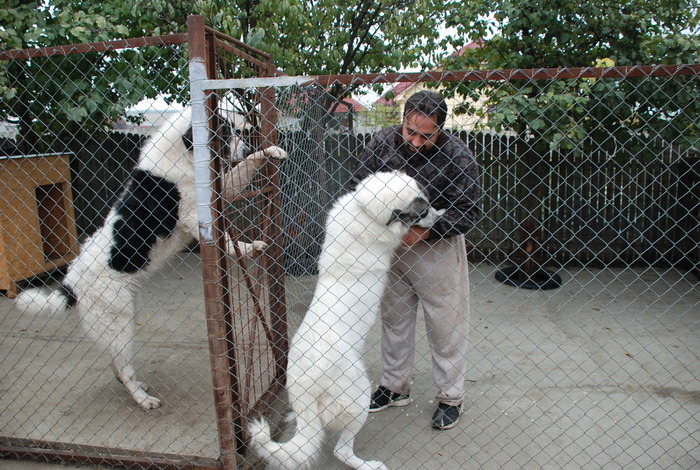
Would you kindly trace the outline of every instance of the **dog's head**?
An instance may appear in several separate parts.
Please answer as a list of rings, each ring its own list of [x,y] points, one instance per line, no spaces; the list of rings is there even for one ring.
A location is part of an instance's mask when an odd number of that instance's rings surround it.
[[[221,157],[227,162],[235,162],[243,160],[249,152],[249,149],[246,142],[249,135],[249,129],[245,122],[238,122],[240,116],[234,116],[234,123],[219,116],[215,119],[216,125],[216,130],[210,141],[210,146],[214,141],[221,150]],[[191,125],[182,136],[182,140],[187,150],[192,152],[193,148],[193,134]]]
[[[393,171],[391,172],[379,172],[366,177],[357,187],[355,193],[356,200],[377,220],[394,231],[403,232],[413,225],[430,228],[445,210],[438,211],[431,206],[425,193],[420,185],[416,180],[402,172]]]
[[[415,225],[427,228],[431,227],[442,213],[444,213],[444,210],[437,210],[432,207],[427,200],[422,197],[416,197],[409,205],[401,209],[397,208],[392,210],[392,214],[386,224],[387,226],[395,222],[398,222],[408,227]]]

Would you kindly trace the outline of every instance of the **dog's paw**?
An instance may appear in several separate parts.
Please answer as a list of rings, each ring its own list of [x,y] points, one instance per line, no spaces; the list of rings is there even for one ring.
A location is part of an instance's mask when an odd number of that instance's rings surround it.
[[[235,242],[229,239],[228,242],[228,254],[235,257],[237,254],[235,247],[236,245],[242,256],[251,258],[255,258],[261,254],[267,249],[269,245],[265,241],[256,240],[251,243],[239,242],[241,241]]]
[[[265,251],[269,246],[266,242],[260,240],[256,240],[249,244],[250,245],[251,245],[250,251],[253,256],[258,255]]]
[[[157,398],[147,394],[141,389],[142,393],[138,393],[133,395],[134,398],[138,405],[145,410],[149,410],[157,408],[161,406],[162,404],[161,400]]]
[[[260,240],[256,240],[251,243],[237,242],[242,255],[251,258],[255,258],[262,254],[269,246],[266,242]]]
[[[279,147],[275,146],[270,146],[272,147],[269,147],[264,150],[265,154],[268,158],[276,158],[281,160],[286,159],[288,155],[286,151]]]
[[[261,446],[267,444],[271,439],[271,434],[270,430],[269,425],[265,420],[259,419],[254,419],[249,422],[247,428],[248,432],[251,437],[251,444],[255,447],[259,445]]]
[[[118,376],[117,377],[118,381],[123,384],[134,400],[139,406],[145,410],[149,410],[157,408],[161,406],[161,400],[146,393],[149,389],[148,385],[141,382],[133,381],[129,382],[126,386]]]

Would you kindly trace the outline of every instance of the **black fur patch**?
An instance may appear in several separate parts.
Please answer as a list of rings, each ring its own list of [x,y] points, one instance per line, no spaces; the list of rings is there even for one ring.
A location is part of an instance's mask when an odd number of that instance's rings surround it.
[[[230,160],[232,157],[232,150],[230,146],[230,142],[234,132],[231,124],[222,118],[218,118],[217,122],[220,123],[214,137],[214,141],[219,141],[221,146],[221,157],[225,160]],[[188,151],[193,151],[193,131],[191,125],[182,136],[182,141]],[[237,129],[235,133],[239,138],[243,138],[241,133],[242,131]]]
[[[119,272],[133,273],[145,267],[150,261],[150,252],[158,237],[165,239],[171,236],[177,224],[179,207],[181,196],[175,184],[163,178],[137,168],[133,173],[125,192],[115,206],[117,216],[113,228],[113,238],[109,262],[111,268]]]
[[[66,300],[66,304],[68,308],[72,308],[76,305],[78,300],[76,295],[74,291],[68,286],[64,284],[60,284],[58,291],[64,296]]]
[[[410,226],[415,224],[428,215],[429,211],[430,205],[425,199],[419,197],[419,198],[414,199],[408,207],[404,209],[394,209],[389,219],[386,223],[387,226],[396,221],[399,221],[405,225]]]

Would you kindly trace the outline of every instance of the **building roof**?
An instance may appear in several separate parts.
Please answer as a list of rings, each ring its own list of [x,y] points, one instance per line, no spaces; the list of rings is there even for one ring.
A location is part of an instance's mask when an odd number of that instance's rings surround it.
[[[402,94],[415,83],[411,82],[398,82],[388,91],[373,103],[376,105],[383,105],[392,106],[397,105],[393,98]]]

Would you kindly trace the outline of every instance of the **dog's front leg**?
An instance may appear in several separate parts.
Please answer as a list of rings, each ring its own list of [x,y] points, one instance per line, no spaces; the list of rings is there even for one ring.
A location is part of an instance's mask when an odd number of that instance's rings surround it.
[[[223,197],[228,200],[239,197],[243,194],[243,190],[250,185],[254,177],[267,161],[271,158],[282,160],[287,159],[287,152],[276,146],[272,146],[263,150],[255,152],[239,163],[224,175],[224,184]]]
[[[268,248],[268,244],[265,242],[260,240],[256,240],[251,243],[249,243],[238,241],[233,241],[227,234],[227,251],[230,256],[237,257],[236,244],[242,256],[248,258],[255,258]]]

